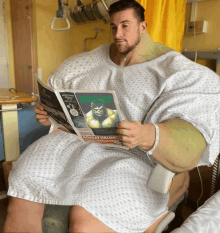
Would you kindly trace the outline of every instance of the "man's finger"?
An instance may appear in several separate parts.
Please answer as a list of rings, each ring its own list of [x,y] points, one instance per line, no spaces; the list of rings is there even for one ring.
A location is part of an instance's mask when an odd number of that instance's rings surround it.
[[[130,137],[128,136],[122,136],[121,139],[122,142],[125,143],[130,143]]]
[[[44,123],[48,120],[46,119],[38,119],[38,122],[40,123]]]
[[[131,149],[136,147],[137,146],[129,143],[123,142],[123,144],[126,148],[127,147]]]
[[[44,110],[44,106],[43,108],[42,104],[38,103],[34,106],[40,110]]]
[[[47,116],[39,114],[36,114],[36,119],[49,119],[49,118],[48,114]]]
[[[37,113],[38,113],[42,110],[37,109],[39,108],[34,108],[34,112]]]
[[[117,129],[116,132],[120,135],[125,136],[129,136],[129,130],[128,129],[124,129],[123,127],[123,129],[121,128],[119,129]]]
[[[45,111],[40,110],[36,108],[35,107],[34,112],[37,114],[43,115],[47,115],[49,114]]]
[[[127,121],[122,121],[122,122],[117,124],[116,127],[120,129],[124,129],[131,130],[137,127],[139,125],[137,124],[141,124],[139,122]]]

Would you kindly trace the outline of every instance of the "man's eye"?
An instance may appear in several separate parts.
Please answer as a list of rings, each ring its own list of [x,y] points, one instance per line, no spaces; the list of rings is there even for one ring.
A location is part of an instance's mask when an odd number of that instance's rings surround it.
[[[127,28],[129,26],[127,25],[122,25],[123,28]]]

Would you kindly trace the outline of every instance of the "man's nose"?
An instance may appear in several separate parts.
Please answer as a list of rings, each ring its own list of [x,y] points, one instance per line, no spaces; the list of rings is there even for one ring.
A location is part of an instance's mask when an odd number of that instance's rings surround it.
[[[122,29],[121,31],[118,27],[118,29],[116,29],[114,37],[118,39],[118,38],[122,38],[123,32],[122,34]]]

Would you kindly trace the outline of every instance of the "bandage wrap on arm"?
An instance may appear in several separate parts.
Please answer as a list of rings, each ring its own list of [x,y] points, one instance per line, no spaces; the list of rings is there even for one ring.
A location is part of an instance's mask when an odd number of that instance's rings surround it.
[[[175,175],[176,174],[172,172],[165,168],[159,164],[157,164],[153,171],[152,171],[148,180],[147,187],[150,188],[150,189],[160,193],[165,194],[169,191],[172,180]],[[147,156],[152,156],[153,152],[156,148],[158,146],[159,140],[159,128],[157,124],[153,124],[155,127],[156,133],[154,145],[152,149],[148,151],[143,150],[140,146],[140,149],[146,153],[147,153]]]
[[[157,164],[153,171],[151,173],[147,183],[147,187],[155,191],[160,193],[165,194],[169,191],[172,180],[175,175],[176,174],[172,172],[165,168],[159,164]]]

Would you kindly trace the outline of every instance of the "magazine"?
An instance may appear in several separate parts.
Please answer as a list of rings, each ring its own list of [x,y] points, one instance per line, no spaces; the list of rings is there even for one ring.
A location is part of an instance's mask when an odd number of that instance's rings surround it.
[[[116,130],[116,124],[121,122],[121,115],[117,98],[114,91],[103,91],[69,90],[56,90],[49,87],[40,80],[38,78],[38,86],[40,101],[50,117],[49,119],[53,125],[54,125],[58,128],[63,127],[71,133],[76,135],[81,141],[95,141],[110,146],[118,146],[126,149],[119,140]]]

